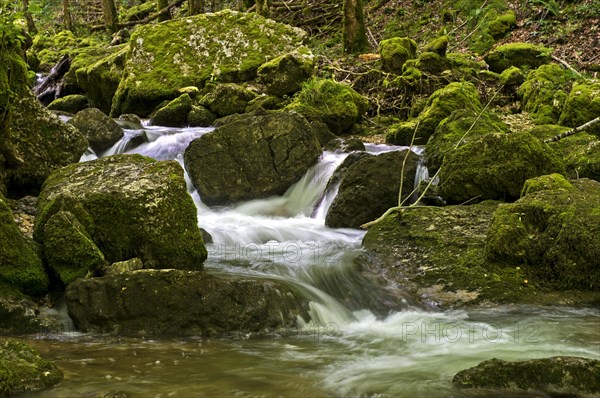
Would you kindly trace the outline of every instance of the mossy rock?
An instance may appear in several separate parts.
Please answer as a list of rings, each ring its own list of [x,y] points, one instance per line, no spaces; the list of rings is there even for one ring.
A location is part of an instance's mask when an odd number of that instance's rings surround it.
[[[272,95],[279,96],[290,95],[298,91],[302,88],[302,84],[314,74],[315,62],[314,56],[310,50],[306,47],[302,46],[293,52],[280,56],[260,66],[257,72],[258,76],[258,81],[266,86],[267,93]]]
[[[186,170],[205,203],[209,205],[221,205],[239,201],[260,198],[284,193],[293,183],[300,179],[317,160],[320,154],[320,146],[313,130],[304,117],[297,113],[286,111],[269,111],[264,114],[256,115],[248,114],[235,116],[227,123],[193,141],[186,150],[184,156]]]
[[[182,169],[176,161],[158,161],[138,155],[116,155],[88,162],[71,165],[57,171],[48,178],[39,197],[33,238],[43,243],[45,226],[55,214],[63,210],[71,212],[81,226],[74,223],[71,229],[76,236],[66,237],[81,242],[86,240],[85,232],[100,250],[108,263],[139,257],[147,268],[172,268],[201,269],[207,254],[197,224],[197,213],[194,203],[187,191]],[[64,250],[78,250],[75,245]],[[57,244],[55,250],[62,250]],[[59,253],[62,259],[66,253]]]
[[[212,126],[214,122],[218,116],[212,112],[208,109],[202,106],[192,105],[190,113],[188,115],[188,123],[189,127],[207,127]]]
[[[434,133],[429,139],[426,146],[425,153],[427,166],[430,173],[435,173],[441,167],[445,155],[453,151],[458,146],[459,147],[473,140],[481,137],[487,134],[494,133],[499,134],[508,132],[509,128],[498,116],[489,112],[477,112],[471,109],[459,109],[452,112],[450,116],[441,121]]]
[[[32,48],[40,62],[40,70],[44,71],[48,71],[65,55],[67,55],[72,52],[80,45],[79,41],[71,31],[65,30],[59,32],[55,34],[49,30],[39,32],[33,39],[33,44]]]
[[[67,288],[66,297],[68,310],[76,326],[82,330],[131,336],[159,337],[186,336],[218,337],[233,333],[259,333],[295,326],[299,316],[308,319],[307,302],[282,283],[265,279],[256,279],[216,274],[207,271],[201,272],[173,270],[140,270],[96,278],[80,279]]]
[[[8,129],[8,134],[17,152],[24,161],[23,165],[16,169],[7,170],[7,190],[15,196],[24,196],[28,194],[37,195],[42,184],[53,171],[69,164],[78,162],[88,146],[88,141],[77,129],[70,125],[64,123],[55,115],[41,104],[28,88],[21,93],[14,103],[14,110],[12,120]]]
[[[571,127],[577,127],[592,120],[600,115],[600,81],[593,80],[574,84],[566,101],[559,120],[559,124]],[[594,134],[600,138],[600,125],[597,124],[589,128],[586,132]]]
[[[330,227],[337,228],[343,227],[352,228],[358,228],[363,224],[378,218],[389,208],[398,205],[398,196],[401,178],[403,175],[403,194],[405,198],[414,189],[414,180],[419,157],[411,151],[406,150],[386,153],[375,156],[363,156],[356,162],[351,164],[341,176],[341,183],[337,194],[326,216],[325,224]],[[405,157],[406,161],[404,171],[402,170]]]
[[[20,393],[29,392],[34,392],[46,389],[59,383],[63,377],[62,371],[51,362],[43,359],[35,349],[23,343],[9,340],[0,344],[0,396],[7,396]]]
[[[121,19],[125,21],[140,21],[144,19],[154,12],[156,12],[157,7],[155,2],[144,2],[141,4],[130,7],[125,10],[123,15]]]
[[[453,82],[445,87],[435,91],[428,99],[424,109],[418,117],[408,122],[405,122],[391,126],[386,135],[386,142],[401,145],[410,145],[414,133],[414,145],[425,145],[443,119],[449,116],[454,111],[460,109],[468,109],[479,112],[482,108],[476,87],[472,83],[466,82]]]
[[[97,272],[107,265],[104,255],[96,245],[84,227],[70,211],[59,211],[50,217],[44,226],[43,239],[44,256],[49,267],[58,275],[65,287],[75,280],[84,277],[89,273]]]
[[[434,39],[431,41],[423,48],[422,52],[432,52],[437,54],[442,57],[445,57],[447,50],[449,42],[448,36],[445,35]]]
[[[166,106],[162,107],[152,115],[150,122],[152,125],[174,127],[184,127],[188,125],[188,115],[192,109],[192,101],[189,95],[186,93],[171,101]]]
[[[450,68],[450,64],[446,58],[434,52],[423,52],[419,57],[416,64],[416,68],[422,71],[433,75],[437,75]]]
[[[83,70],[116,51],[116,48],[111,46],[106,46],[103,42],[102,44],[77,49],[76,51],[70,54],[71,62],[70,67],[63,78],[61,86],[61,95],[81,94],[85,93],[85,91],[78,80],[77,75],[77,70]]]
[[[339,83],[329,79],[319,79],[315,78],[305,83],[302,90],[295,98],[285,109],[299,112],[311,121],[319,121],[325,123],[334,134],[340,134],[347,133],[350,129],[366,112],[369,105],[367,100],[353,89],[345,84]]]
[[[513,204],[506,204],[499,207],[494,216],[488,235],[486,249],[486,257],[488,261],[522,267],[527,274],[530,284],[559,290],[576,289],[597,291],[600,284],[600,270],[597,265],[600,250],[600,182],[587,179],[573,180],[569,182],[559,175],[550,175],[536,178],[527,181],[523,190],[523,196]]]
[[[229,10],[225,10],[217,13],[204,14],[138,27],[132,34],[123,78],[115,95],[112,112],[114,117],[124,113],[134,113],[145,117],[162,101],[176,98],[178,88],[190,86],[203,87],[207,81],[212,80],[227,82],[242,82],[255,78],[259,67],[266,62],[281,55],[291,52],[301,45],[307,34],[302,30],[267,19],[255,13],[241,13]]]
[[[0,294],[3,282],[18,291],[29,295],[40,296],[47,291],[49,282],[41,260],[37,252],[35,245],[23,235],[15,223],[13,217],[13,213],[0,193]]]
[[[109,54],[101,58],[85,64],[75,70],[78,85],[82,88],[89,100],[91,107],[95,107],[103,111],[104,113],[109,114],[111,110],[113,98],[116,92],[123,74],[128,47],[124,45],[119,46],[109,47],[110,51]],[[74,62],[79,58],[77,56]]]
[[[247,114],[248,113],[254,112],[262,110],[277,110],[282,109],[290,103],[290,99],[278,97],[271,95],[261,95],[256,97],[248,103],[246,110]]]
[[[91,148],[98,153],[104,152],[121,139],[124,135],[123,129],[113,120],[106,115],[100,110],[96,108],[88,108],[77,113],[68,123],[72,125],[82,133],[88,141]]]
[[[86,96],[78,94],[72,94],[55,100],[47,106],[49,110],[52,110],[66,112],[74,114],[88,107],[88,100]]]
[[[514,67],[510,67],[502,72],[499,77],[500,83],[506,88],[512,88],[520,86],[525,81],[525,77],[521,69]]]
[[[539,68],[529,73],[526,80],[517,91],[518,95],[522,98],[523,110],[529,112],[534,120],[536,124],[555,124],[558,120],[567,97],[567,91],[572,81],[571,73],[563,69],[559,65],[553,64],[539,66]]]
[[[494,358],[480,363],[476,366],[459,372],[454,377],[452,382],[456,387],[466,389],[475,389],[498,390],[508,393],[512,392],[517,393],[525,391],[540,393],[545,396],[568,397],[595,397],[600,395],[600,361],[594,359],[564,356],[534,359],[524,361],[512,362]]]
[[[506,36],[511,30],[517,26],[516,15],[513,10],[508,10],[489,23],[488,23],[486,27],[487,32],[494,40],[498,40]]]
[[[63,332],[63,325],[60,325],[56,318],[50,315],[28,297],[22,293],[16,288],[0,280],[0,332],[3,336],[12,335],[21,335],[48,332]],[[2,392],[0,386],[0,397]]]
[[[526,43],[512,43],[499,46],[483,57],[485,61],[493,72],[500,73],[511,66],[518,67],[522,69],[526,68],[530,70],[535,69],[542,65],[549,63],[551,60],[551,49],[542,46]]]
[[[399,74],[402,72],[402,67],[407,60],[416,58],[417,50],[417,43],[412,39],[405,37],[396,37],[386,40],[382,40],[379,45],[379,52],[384,70]]]
[[[201,99],[200,103],[209,109],[219,117],[222,117],[238,113],[239,114],[244,113],[249,102],[253,99],[257,97],[257,94],[239,85],[232,83],[218,84],[212,91]]]
[[[451,203],[461,203],[472,200],[484,200],[488,199],[513,200],[519,198],[523,185],[527,179],[547,174],[556,173],[565,174],[565,167],[563,161],[556,152],[528,133],[488,134],[467,143],[463,146],[446,154],[441,168],[439,190],[442,197]]]

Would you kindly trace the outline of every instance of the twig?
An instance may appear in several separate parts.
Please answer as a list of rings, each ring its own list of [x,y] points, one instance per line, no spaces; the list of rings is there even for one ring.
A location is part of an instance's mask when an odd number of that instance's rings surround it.
[[[569,130],[563,133],[557,135],[551,138],[544,140],[544,143],[548,143],[555,142],[584,130],[599,122],[600,122],[600,116],[593,119],[582,125]]]
[[[583,77],[580,73],[569,64],[565,61],[559,58],[554,55],[551,55],[551,58],[556,61],[558,62],[576,74],[577,76],[582,77]]]

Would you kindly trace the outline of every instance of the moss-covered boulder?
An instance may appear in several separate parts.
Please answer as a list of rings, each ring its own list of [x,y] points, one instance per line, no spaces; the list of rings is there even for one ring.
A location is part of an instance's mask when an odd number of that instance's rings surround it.
[[[74,114],[88,107],[88,100],[86,96],[79,94],[74,94],[59,98],[55,100],[48,105],[48,109],[58,111],[66,112]]]
[[[368,108],[368,101],[349,86],[327,79],[319,79],[315,78],[307,82],[299,94],[290,105],[288,105],[285,109],[297,111],[306,117],[309,121],[317,121],[325,123],[334,134],[340,134],[347,133],[354,124],[364,115]]]
[[[517,26],[516,15],[513,10],[506,10],[503,14],[499,15],[493,20],[486,25],[487,34],[493,38],[494,40],[498,40],[506,36],[511,30]]]
[[[576,127],[582,125],[599,116],[600,116],[600,81],[596,80],[592,81],[582,82],[573,85],[565,104],[559,120],[559,124],[571,127]],[[597,124],[586,131],[600,137],[600,126]]]
[[[175,98],[179,88],[190,86],[203,87],[207,80],[218,79],[224,82],[241,82],[254,78],[259,67],[266,62],[281,55],[291,52],[301,45],[306,35],[302,30],[267,19],[255,13],[239,13],[228,9],[217,13],[205,14],[137,27],[131,36],[124,74],[116,94],[112,112],[114,116],[124,113],[135,113],[141,116],[146,116],[162,101]]]
[[[488,134],[469,142],[463,146],[446,154],[439,176],[440,180],[439,191],[442,197],[451,203],[461,203],[472,200],[498,199],[503,200],[514,200],[519,197],[524,183],[529,178],[552,173],[565,174],[564,162],[556,152],[528,133],[502,134]]]
[[[81,66],[78,67],[78,59],[81,55],[74,59],[72,67],[75,71],[77,82],[88,98],[91,107],[95,107],[103,111],[104,113],[109,114],[111,110],[113,98],[116,92],[123,74],[128,47],[125,45],[109,47],[109,53],[102,57],[92,59],[86,62],[81,62]]]
[[[414,135],[414,145],[425,145],[440,123],[454,111],[461,109],[467,109],[477,112],[481,111],[482,107],[476,87],[472,83],[466,82],[454,82],[441,89],[435,91],[429,98],[422,112],[414,119],[407,122],[402,122],[391,126],[386,135],[386,141],[393,144],[406,145],[410,144]]]
[[[106,115],[100,110],[96,108],[88,108],[77,113],[68,123],[77,128],[85,137],[88,141],[91,148],[98,153],[100,153],[108,149],[124,136],[124,130],[113,120]]]
[[[456,148],[487,134],[494,133],[498,134],[508,132],[508,126],[497,116],[489,112],[480,113],[470,109],[458,109],[442,120],[435,130],[434,134],[428,140],[425,151],[427,167],[430,173],[435,173],[439,169],[443,162],[445,155],[451,152]]]
[[[558,120],[567,97],[567,92],[571,84],[572,78],[570,72],[563,69],[558,65],[553,64],[539,66],[541,67],[529,73],[525,81],[519,88],[517,93],[522,100],[522,104],[523,110],[529,112],[534,120],[536,124],[555,124]]]
[[[182,169],[176,161],[158,161],[138,155],[117,155],[66,167],[55,172],[47,179],[39,198],[34,233],[34,239],[44,243],[46,260],[54,259],[66,269],[69,281],[81,273],[65,262],[67,251],[81,257],[81,268],[86,264],[93,268],[100,262],[100,256],[91,252],[97,246],[108,263],[139,257],[147,268],[173,268],[200,269],[207,254],[197,224],[197,212],[193,202],[187,191]],[[61,240],[48,246],[45,241],[46,236]],[[74,217],[67,214],[55,215],[62,211],[69,211]],[[60,241],[65,242],[65,247],[61,247]],[[69,231],[58,231],[63,227]],[[58,253],[48,252],[49,248]],[[72,259],[74,265],[78,260]]]
[[[207,127],[212,126],[214,122],[218,117],[218,116],[205,107],[201,106],[192,105],[191,111],[188,115],[188,123],[189,127]]]
[[[81,279],[68,286],[66,295],[68,310],[77,327],[85,331],[108,332],[124,335],[147,336],[222,336],[228,333],[255,333],[295,326],[298,315],[307,318],[306,302],[281,283],[264,279],[255,279],[210,273],[172,270],[141,270],[97,278]]]
[[[512,43],[499,46],[494,49],[484,56],[484,60],[488,64],[491,71],[499,73],[512,66],[522,68],[535,69],[542,65],[551,62],[551,49],[538,45],[526,43]]]
[[[219,117],[222,117],[238,113],[239,114],[244,113],[250,101],[257,97],[257,94],[239,85],[232,83],[225,83],[217,86],[208,94],[201,99],[200,103],[204,106],[209,109]]]
[[[382,40],[379,45],[379,52],[384,70],[399,74],[402,72],[402,67],[407,60],[416,58],[417,50],[417,43],[412,39],[405,37],[396,37],[386,40]]]
[[[188,115],[192,109],[192,101],[189,95],[186,93],[171,101],[152,115],[150,122],[152,125],[174,127],[184,127],[188,125]]]
[[[48,265],[59,277],[64,285],[68,285],[76,279],[100,270],[107,265],[103,254],[93,241],[86,229],[71,212],[62,210],[50,217],[44,226],[43,239],[44,256]]]
[[[23,235],[15,223],[11,209],[8,206],[3,196],[0,193],[0,295],[2,295],[3,285],[8,285],[17,291],[30,295],[40,296],[47,291],[49,282],[41,260],[39,257],[34,244]]]
[[[313,130],[305,118],[295,112],[281,111],[272,111],[262,115],[243,115],[235,117],[232,121],[193,141],[186,150],[184,156],[185,166],[204,203],[211,205],[216,205],[251,199],[284,193],[291,185],[302,177],[311,165],[315,164],[320,154],[320,146]]]
[[[432,75],[436,75],[440,74],[446,70],[450,68],[450,63],[447,58],[444,57],[435,52],[422,52],[419,56],[415,65],[416,68],[421,71]]]
[[[14,110],[12,120],[8,129],[8,135],[13,144],[16,151],[24,162],[19,168],[7,170],[6,182],[7,190],[16,196],[23,196],[27,194],[37,194],[42,184],[51,172],[59,168],[78,161],[89,145],[86,138],[74,127],[64,123],[55,115],[41,104],[28,89],[22,92],[14,103]]]
[[[529,283],[560,290],[572,289],[597,290],[600,285],[600,269],[597,264],[600,253],[600,182],[586,179],[567,181],[561,175],[553,174],[528,180],[525,184],[522,197],[514,203],[500,206],[494,215],[487,239],[486,254],[488,261],[523,267],[528,277]]]
[[[265,84],[267,92],[272,95],[279,96],[290,95],[298,91],[302,88],[302,83],[309,79],[314,74],[315,61],[314,56],[308,48],[301,47],[294,51],[276,58],[260,66],[258,70],[258,81]]]
[[[35,349],[23,343],[15,341],[7,341],[0,344],[0,396],[7,396],[20,393],[29,392],[34,392],[46,389],[59,383],[63,377],[62,371],[51,362],[43,359]]]
[[[154,12],[156,12],[156,4],[153,2],[142,2],[142,4],[137,5],[130,7],[123,11],[124,13],[122,19],[126,21],[140,21],[144,19]]]
[[[446,53],[449,42],[448,36],[444,35],[434,39],[425,46],[422,51],[425,52],[432,52],[444,57],[446,56]]]
[[[357,161],[349,166],[342,175],[339,190],[326,216],[326,225],[332,227],[340,227],[359,228],[362,224],[376,219],[384,213],[387,209],[398,205],[398,200],[401,177],[403,186],[403,199],[411,193],[414,187],[414,180],[419,157],[411,151],[404,150],[386,153],[375,156],[371,155],[362,157]],[[403,164],[406,157],[403,173]]]
[[[70,30],[63,30],[57,33],[50,30],[44,30],[39,33],[33,38],[32,49],[40,63],[39,68],[43,71],[49,71],[63,56],[75,51],[80,44],[80,42]]]
[[[454,386],[465,389],[501,390],[505,393],[529,391],[539,393],[545,396],[564,397],[600,397],[600,361],[594,359],[564,356],[556,357],[544,358],[513,362],[499,359],[493,359],[479,363],[477,366],[461,371],[454,376],[453,381]]]

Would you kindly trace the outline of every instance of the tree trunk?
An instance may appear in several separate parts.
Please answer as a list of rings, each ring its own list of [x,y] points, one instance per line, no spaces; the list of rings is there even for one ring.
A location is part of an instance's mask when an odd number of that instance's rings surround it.
[[[270,6],[271,0],[256,0],[256,11],[258,14],[268,18],[269,16],[270,18]]]
[[[63,0],[62,5],[63,3],[63,13],[65,29],[69,30],[73,30],[73,23],[70,8],[69,0]]]
[[[365,50],[368,44],[364,19],[363,6],[362,0],[344,0],[343,9],[343,39],[344,51],[348,53],[353,53]]]
[[[205,0],[188,0],[188,4],[189,14],[190,16],[193,15],[201,14],[205,12]]]
[[[169,2],[168,0],[157,0],[157,11],[159,11],[167,7]],[[170,13],[164,13],[166,14],[161,14],[158,19],[159,22],[162,22],[170,19]]]
[[[102,4],[103,12],[104,19],[107,30],[114,34],[118,29],[118,17],[115,2],[114,0],[102,0]]]
[[[23,13],[27,23],[27,28],[28,32],[31,36],[36,35],[38,31],[35,25],[32,15],[29,10],[29,0],[22,0],[22,3]]]

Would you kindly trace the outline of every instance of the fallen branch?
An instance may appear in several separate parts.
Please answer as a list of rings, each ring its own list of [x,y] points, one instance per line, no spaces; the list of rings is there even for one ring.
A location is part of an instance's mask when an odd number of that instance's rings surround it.
[[[544,143],[548,143],[555,142],[567,137],[571,136],[588,128],[599,122],[600,122],[600,117],[595,117],[597,118],[593,119],[582,125],[569,130],[563,133],[557,135],[551,138],[544,140]]]
[[[580,73],[569,64],[565,61],[559,58],[554,55],[551,55],[551,58],[564,66],[568,69],[575,73],[577,76],[582,77],[583,77]]]
[[[133,21],[122,23],[117,24],[117,28],[120,29],[133,26],[140,24],[146,24],[170,12],[174,8],[182,4],[186,0],[174,0],[174,1],[159,11],[155,13],[150,15],[142,20],[137,21]],[[104,24],[102,25],[97,25],[92,27],[90,31],[97,31],[102,30],[107,28]]]

